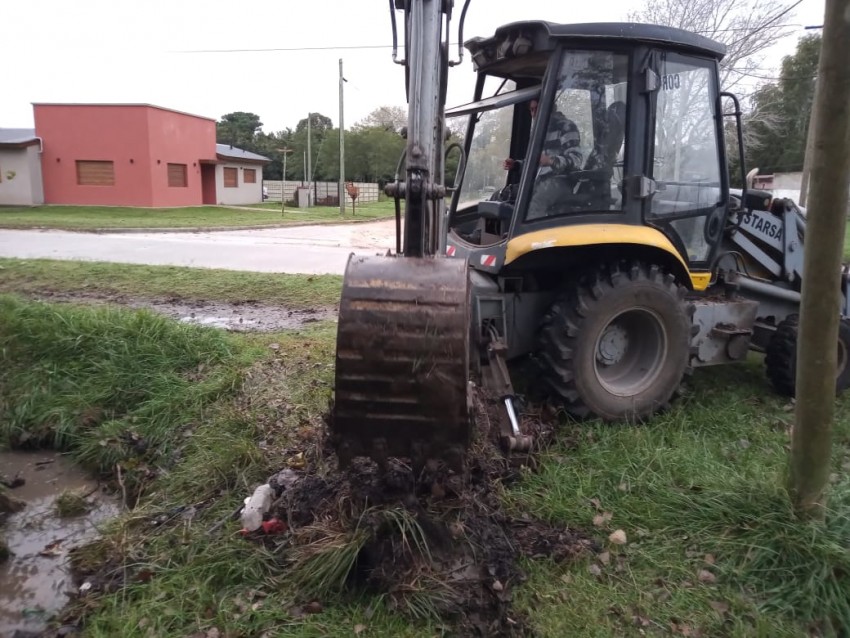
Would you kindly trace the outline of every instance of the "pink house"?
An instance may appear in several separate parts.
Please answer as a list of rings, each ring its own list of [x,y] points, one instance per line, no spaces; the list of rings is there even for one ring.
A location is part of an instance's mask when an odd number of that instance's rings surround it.
[[[40,104],[34,104],[35,134],[43,140],[42,168],[45,204],[102,205],[153,207],[175,207],[216,203],[216,120],[145,104]]]

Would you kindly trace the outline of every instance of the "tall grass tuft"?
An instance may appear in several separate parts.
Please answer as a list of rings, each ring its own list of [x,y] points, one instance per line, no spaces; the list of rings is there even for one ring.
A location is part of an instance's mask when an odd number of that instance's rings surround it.
[[[145,311],[127,311],[109,308],[80,308],[23,301],[12,296],[0,296],[0,441],[0,445],[24,447],[48,446],[72,451],[76,458],[92,469],[111,472],[120,461],[149,458],[161,461],[182,432],[203,422],[205,410],[218,396],[231,391],[238,385],[238,374],[227,365],[233,358],[232,345],[225,333],[179,324]]]

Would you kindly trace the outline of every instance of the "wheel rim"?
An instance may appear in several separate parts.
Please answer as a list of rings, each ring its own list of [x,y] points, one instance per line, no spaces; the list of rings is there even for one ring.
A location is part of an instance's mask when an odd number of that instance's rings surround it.
[[[613,318],[600,332],[594,348],[594,369],[598,382],[611,394],[624,397],[633,396],[645,391],[654,383],[660,373],[667,354],[668,339],[664,325],[657,313],[645,308],[636,308],[621,313]]]
[[[837,355],[837,359],[836,376],[840,376],[844,371],[847,364],[847,347],[845,343],[839,338],[838,344]]]

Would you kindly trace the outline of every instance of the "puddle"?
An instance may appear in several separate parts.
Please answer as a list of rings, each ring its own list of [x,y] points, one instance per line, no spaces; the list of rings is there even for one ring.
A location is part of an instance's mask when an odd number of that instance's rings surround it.
[[[232,331],[271,331],[300,328],[308,324],[320,321],[336,320],[337,314],[335,310],[322,308],[311,310],[299,311],[256,304],[227,304],[212,302],[185,304],[166,302],[148,302],[140,305],[128,304],[132,307],[144,307],[177,319],[182,322],[215,327]]]
[[[44,301],[97,304],[114,304],[136,309],[147,309],[182,322],[215,327],[231,331],[244,332],[251,331],[268,332],[289,329],[297,329],[318,321],[335,321],[337,317],[336,309],[322,307],[306,310],[292,310],[285,307],[267,305],[257,302],[234,303],[214,302],[183,302],[164,299],[158,300],[136,298],[119,295],[102,295],[86,293],[58,292],[56,293],[39,293],[33,297]]]
[[[0,636],[12,636],[17,632],[39,632],[45,629],[47,621],[67,603],[73,584],[69,569],[68,552],[98,537],[96,524],[118,514],[118,506],[98,489],[98,485],[69,460],[54,452],[0,452],[0,468],[7,478],[22,477],[27,483],[9,492],[26,502],[26,507],[19,512],[9,515],[4,524],[0,524],[0,531],[13,555],[0,565]],[[89,495],[86,500],[92,505],[88,512],[80,516],[61,518],[56,515],[55,500],[64,490],[78,490]]]

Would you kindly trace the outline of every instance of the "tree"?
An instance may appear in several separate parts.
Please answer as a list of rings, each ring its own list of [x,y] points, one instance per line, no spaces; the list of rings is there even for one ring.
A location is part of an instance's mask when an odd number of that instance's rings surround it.
[[[406,126],[408,117],[406,109],[402,107],[392,106],[382,106],[377,108],[355,125],[354,129],[367,128],[382,128],[388,131],[398,133]]]
[[[809,122],[811,114],[821,45],[821,35],[815,34],[799,39],[795,55],[784,57],[778,83],[764,84],[752,97],[752,110],[746,118],[748,137],[746,141],[748,165],[757,166],[765,173],[802,170]]]
[[[847,193],[850,186],[850,67],[847,63],[846,45],[850,40],[850,22],[847,18],[846,0],[826,0],[822,53],[819,65],[819,86],[817,98],[811,177],[811,194],[806,235],[807,250],[804,255],[804,271],[797,357],[797,402],[791,450],[791,491],[797,511],[804,515],[821,518],[825,515],[825,494],[830,472],[840,298],[840,271],[847,207]]]
[[[392,180],[400,158],[405,146],[405,141],[398,133],[381,126],[359,127],[346,136],[346,174],[347,178],[357,181],[377,182],[382,184]]]
[[[248,112],[233,112],[224,115],[216,127],[216,137],[218,143],[227,144],[253,152],[255,145],[256,136],[263,125],[258,115]]]
[[[753,76],[761,61],[761,54],[774,44],[778,38],[787,33],[791,9],[798,3],[776,0],[756,0],[746,3],[735,0],[646,0],[643,7],[629,14],[630,21],[666,25],[697,33],[726,45],[727,52],[721,64],[721,86],[728,90],[746,78]]]

